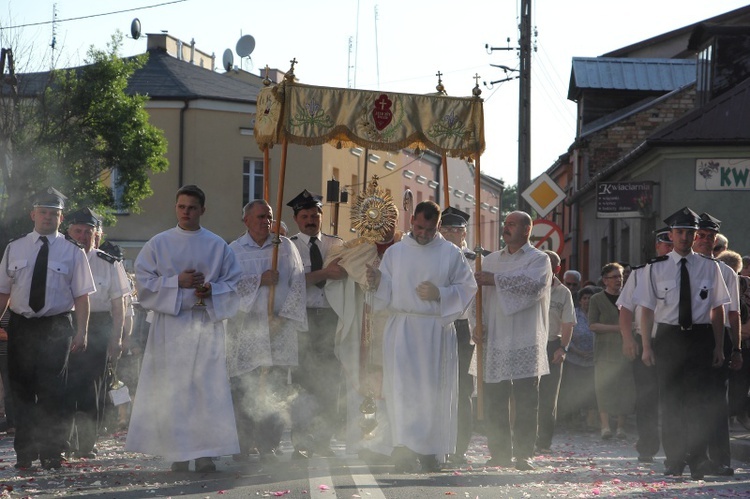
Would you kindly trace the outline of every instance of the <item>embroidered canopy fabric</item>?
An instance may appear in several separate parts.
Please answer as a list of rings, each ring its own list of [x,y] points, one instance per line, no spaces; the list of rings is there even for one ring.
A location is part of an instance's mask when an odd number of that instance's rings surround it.
[[[485,148],[482,99],[476,98],[463,98],[440,95],[420,95],[311,86],[285,81],[278,85],[261,89],[258,97],[254,136],[262,150],[285,139],[290,143],[312,146],[328,143],[336,147],[360,146],[383,151],[392,151],[407,147],[419,148],[454,157],[477,158]]]

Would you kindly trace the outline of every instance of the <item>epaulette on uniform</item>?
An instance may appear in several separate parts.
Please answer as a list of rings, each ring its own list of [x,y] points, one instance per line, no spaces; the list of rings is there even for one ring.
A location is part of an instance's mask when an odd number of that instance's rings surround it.
[[[631,267],[631,271],[634,271],[645,267],[646,265],[647,264],[644,264],[640,265]]]
[[[656,257],[648,261],[648,264],[651,264],[659,262],[668,260],[669,258],[669,256],[668,255],[664,255],[662,256]]]
[[[298,237],[296,234],[295,236],[291,236],[289,239],[293,241],[297,240],[298,238]]]
[[[115,264],[118,260],[117,258],[103,251],[99,250],[98,249],[96,253],[99,258],[100,258],[110,263],[111,264]]]
[[[84,249],[83,246],[74,239],[67,234],[64,235],[66,236],[64,236],[67,241],[73,244],[82,249]]]
[[[338,239],[343,241],[344,240],[340,237],[335,235],[331,235],[323,233],[322,234],[322,235],[331,238]]]
[[[712,256],[709,256],[698,253],[695,253],[702,257],[706,259],[707,259],[718,262],[720,261]]]
[[[7,244],[9,245],[13,242],[21,239],[26,237],[28,234],[28,233],[21,236],[14,238],[10,239]]]
[[[475,260],[476,258],[476,253],[472,251],[468,250],[467,250],[463,252],[464,255],[467,260]]]

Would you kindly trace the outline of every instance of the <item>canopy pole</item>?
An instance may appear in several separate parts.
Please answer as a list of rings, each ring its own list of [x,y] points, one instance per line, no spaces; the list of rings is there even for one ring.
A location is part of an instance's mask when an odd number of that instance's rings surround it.
[[[484,341],[483,326],[482,303],[482,286],[478,286],[475,297],[476,313],[476,323],[474,335],[476,343],[477,373],[477,417],[480,421],[484,419],[483,384],[484,382]],[[481,226],[479,213],[480,211],[481,197],[480,158],[478,154],[475,161],[475,197],[476,207],[474,219],[475,231],[475,240],[476,244],[475,251],[476,255],[475,262],[475,272],[479,274],[482,270],[482,261],[483,255]]]
[[[288,142],[285,136],[282,142],[282,148],[277,197],[277,204],[275,214],[274,239],[273,240],[274,247],[272,257],[272,270],[276,271],[278,266],[278,256],[280,240],[281,216],[283,201],[284,186],[287,157]],[[273,316],[275,289],[275,284],[270,287],[268,310],[269,318]]]
[[[447,155],[444,151],[442,154],[442,161],[443,191],[444,199],[442,204],[446,208],[451,206],[450,201],[450,192],[448,178],[448,168]]]
[[[267,146],[264,150],[263,179],[264,179],[263,192],[263,199],[267,201],[269,200],[270,182],[270,154],[269,149]]]

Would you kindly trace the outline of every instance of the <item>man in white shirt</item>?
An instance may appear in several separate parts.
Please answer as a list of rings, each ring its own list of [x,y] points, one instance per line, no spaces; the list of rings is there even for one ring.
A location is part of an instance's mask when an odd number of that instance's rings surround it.
[[[95,446],[99,424],[103,422],[105,397],[108,389],[105,385],[108,359],[116,361],[120,353],[124,319],[124,296],[130,292],[128,280],[124,270],[115,257],[94,247],[94,235],[101,220],[88,208],[82,208],[68,216],[69,223],[67,231],[69,236],[81,245],[86,253],[96,285],[96,292],[89,295],[90,309],[87,350],[70,355],[70,359],[67,385],[69,401],[74,418],[72,425],[74,438],[70,450],[73,456],[91,459],[96,457]]]
[[[299,398],[300,406],[308,400],[316,407],[312,409],[314,421],[301,421],[303,413],[308,413],[310,409],[298,407],[293,416],[292,437],[295,448],[292,459],[308,458],[312,453],[331,458],[334,454],[330,446],[330,440],[346,416],[337,412],[339,387],[341,379],[341,364],[334,354],[336,326],[338,319],[327,300],[324,291],[325,282],[330,279],[342,279],[347,273],[338,263],[338,259],[331,261],[327,266],[323,265],[330,250],[344,243],[336,236],[325,234],[321,231],[322,197],[304,190],[287,204],[294,211],[294,219],[299,229],[298,233],[290,238],[296,247],[304,265],[307,286],[306,295],[308,322],[308,331],[299,337],[299,366],[293,376],[294,382],[303,388],[310,397]]]
[[[653,343],[649,334],[642,334],[643,347],[642,360],[647,366],[655,365],[657,369],[662,420],[662,444],[666,455],[665,476],[681,476],[686,465],[690,466],[691,477],[696,480],[704,478],[706,462],[705,458],[708,440],[712,367],[719,367],[723,364],[724,305],[730,302],[729,294],[716,262],[698,255],[692,251],[699,219],[696,213],[685,207],[664,220],[670,228],[673,251],[652,261],[645,269],[643,278],[639,279],[633,299],[634,304],[642,307],[641,332],[650,332],[655,321],[658,328]]]
[[[37,458],[47,470],[62,467],[62,453],[67,450],[69,407],[65,400],[66,380],[65,375],[70,353],[76,353],[85,349],[89,312],[89,294],[96,290],[86,255],[81,248],[58,232],[62,220],[65,197],[52,187],[36,198],[31,215],[34,225],[34,231],[10,243],[6,249],[0,268],[0,312],[4,313],[9,303],[11,312],[8,345],[9,375],[14,403],[16,426],[14,445],[17,456],[16,469],[28,469]],[[75,315],[75,327],[71,318]]]

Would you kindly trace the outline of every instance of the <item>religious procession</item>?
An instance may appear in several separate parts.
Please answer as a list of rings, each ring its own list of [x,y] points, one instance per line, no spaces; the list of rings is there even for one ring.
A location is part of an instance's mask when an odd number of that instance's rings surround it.
[[[120,248],[105,244],[100,216],[87,207],[66,213],[66,196],[52,186],[36,195],[30,205],[33,231],[9,243],[0,262],[0,306],[7,349],[2,370],[6,414],[18,470],[56,470],[97,456],[97,439],[114,427],[125,430],[125,451],[161,458],[172,473],[214,473],[217,458],[277,465],[338,456],[333,443],[344,442],[343,452],[367,463],[390,466],[393,474],[435,473],[472,464],[532,473],[537,457],[551,452],[560,425],[598,432],[602,441],[628,440],[628,420],[636,419],[638,462],[651,463],[662,449],[665,477],[733,476],[728,433],[730,417],[747,426],[747,376],[733,376],[743,370],[742,326],[748,322],[742,258],[725,250],[713,256],[722,221],[684,207],[663,220],[665,227],[657,232],[657,257],[641,268],[607,262],[598,281],[584,284],[575,269],[561,273],[560,255],[531,244],[534,220],[528,211],[510,211],[495,235],[504,245],[495,252],[484,251],[479,229],[474,250],[466,244],[467,226],[480,221],[448,203],[444,207],[429,199],[400,208],[372,175],[350,209],[355,238],[348,240],[322,232],[323,197],[311,187],[291,197],[284,190],[287,144],[362,145],[376,150],[429,149],[439,155],[472,159],[478,195],[480,158],[485,145],[479,92],[468,98],[393,95],[393,102],[374,92],[321,89],[295,83],[292,69],[283,83],[260,90],[254,136],[264,154],[276,143],[282,147],[276,207],[271,207],[268,189],[242,207],[242,235],[229,243],[202,225],[209,197],[222,195],[187,183],[173,193],[176,225],[151,237],[139,251],[130,277],[124,270]],[[467,450],[478,434],[487,440],[484,463],[468,463]],[[282,206],[291,209],[298,233],[281,225]],[[287,431],[293,448],[287,461],[280,444]],[[352,111],[366,108],[371,123]],[[399,219],[408,220],[409,230],[399,231]],[[266,154],[263,179],[270,179]]]
[[[207,196],[197,185],[185,185],[174,195],[177,226],[154,236],[138,254],[133,280],[126,275],[116,248],[101,243],[101,224],[97,214],[86,208],[68,214],[66,235],[60,233],[66,197],[52,187],[35,199],[31,213],[34,231],[10,244],[3,257],[0,285],[7,353],[2,374],[8,423],[13,428],[16,469],[60,469],[68,460],[95,459],[97,437],[110,423],[127,426],[126,451],[162,457],[176,473],[213,472],[217,456],[279,464],[281,434],[290,429],[294,460],[335,456],[332,441],[345,441],[345,453],[371,463],[393,465],[393,473],[433,473],[467,464],[466,452],[475,433],[486,435],[489,454],[485,466],[532,471],[535,455],[551,452],[556,425],[579,424],[598,429],[603,440],[627,438],[625,418],[636,417],[638,461],[649,463],[663,447],[665,476],[681,477],[687,467],[693,481],[709,475],[730,476],[728,380],[743,367],[741,328],[748,320],[741,258],[710,254],[722,223],[707,213],[699,215],[686,206],[666,219],[657,239],[657,258],[628,272],[616,261],[603,267],[600,282],[582,286],[573,270],[559,278],[560,256],[529,244],[533,222],[529,214],[518,210],[507,215],[502,228],[503,249],[482,256],[466,248],[467,213],[426,200],[414,206],[408,234],[397,231],[399,210],[374,177],[351,211],[359,237],[348,241],[321,232],[322,196],[305,190],[287,202],[300,231],[289,238],[274,231],[273,208],[264,200],[253,200],[243,208],[244,234],[229,244],[201,225]],[[113,369],[132,345],[136,309],[147,313],[142,355],[131,411]]]

